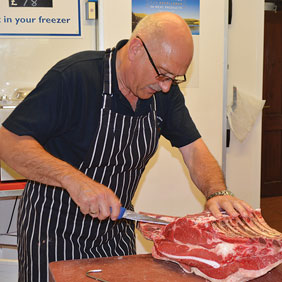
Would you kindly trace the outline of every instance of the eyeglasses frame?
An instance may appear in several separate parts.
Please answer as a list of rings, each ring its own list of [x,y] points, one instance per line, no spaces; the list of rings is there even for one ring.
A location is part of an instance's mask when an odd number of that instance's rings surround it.
[[[166,81],[167,80],[171,80],[172,82],[172,84],[177,85],[186,81],[186,76],[185,74],[183,75],[184,79],[182,80],[178,80],[174,78],[172,78],[164,74],[160,73],[159,72],[149,52],[143,40],[137,34],[136,38],[138,38],[141,42],[148,56],[149,60],[151,64],[155,70],[157,74],[156,78],[164,77]]]

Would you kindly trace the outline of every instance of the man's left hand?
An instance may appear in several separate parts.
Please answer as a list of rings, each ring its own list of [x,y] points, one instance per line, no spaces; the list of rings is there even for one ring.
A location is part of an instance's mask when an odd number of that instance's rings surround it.
[[[243,217],[247,217],[251,216],[252,212],[254,211],[252,207],[242,200],[239,199],[233,196],[225,195],[223,196],[217,196],[210,199],[206,202],[205,208],[211,212],[216,218],[218,218],[222,217],[222,214],[220,210],[224,210],[232,217],[236,217],[240,214]]]

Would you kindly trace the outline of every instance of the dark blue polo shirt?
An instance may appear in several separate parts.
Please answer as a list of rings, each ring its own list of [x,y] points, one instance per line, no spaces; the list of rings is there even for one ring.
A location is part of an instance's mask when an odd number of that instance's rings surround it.
[[[36,87],[12,113],[3,124],[5,128],[18,135],[28,135],[33,137],[51,154],[77,167],[85,158],[99,124],[99,117],[103,99],[102,95],[103,85],[103,51],[84,51],[73,55],[59,62],[49,70]],[[193,122],[186,107],[183,95],[177,86],[172,86],[168,93],[159,92],[155,94],[156,99],[159,133],[172,142],[172,146],[182,147],[198,139],[200,135]],[[120,49],[127,41],[119,42],[113,55],[114,59],[112,65],[113,85],[112,110],[121,114],[133,116],[145,115],[149,112],[152,99],[144,100],[139,99],[136,110],[132,110],[130,104],[118,88],[115,69],[116,50]]]

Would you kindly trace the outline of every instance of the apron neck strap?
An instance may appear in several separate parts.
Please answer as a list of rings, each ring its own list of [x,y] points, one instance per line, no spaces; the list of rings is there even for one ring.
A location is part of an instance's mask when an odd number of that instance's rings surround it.
[[[109,98],[113,96],[112,89],[112,63],[111,65],[112,59],[112,55],[115,48],[110,49],[109,47],[108,49],[106,49],[103,61],[104,65],[104,73],[103,88],[103,92],[102,94],[104,97],[103,107],[109,108],[110,110],[111,99]],[[153,102],[150,106],[152,111],[155,112],[156,112],[156,102],[155,95],[153,95]]]
[[[114,48],[112,50],[109,48],[108,48],[105,53],[104,58],[104,72],[103,91],[103,96],[104,94],[112,96],[112,68],[111,66],[112,56]]]

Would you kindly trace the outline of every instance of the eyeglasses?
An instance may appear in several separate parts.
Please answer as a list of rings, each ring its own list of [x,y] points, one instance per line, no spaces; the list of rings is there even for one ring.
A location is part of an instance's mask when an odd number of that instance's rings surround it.
[[[155,70],[158,76],[154,77],[160,81],[165,81],[170,80],[173,82],[171,83],[176,85],[182,83],[186,81],[186,75],[182,75],[176,76],[173,78],[170,77],[165,74],[159,73],[159,72],[155,64],[154,63],[152,58],[145,44],[142,39],[138,36],[135,36],[141,41],[144,48],[148,56],[150,62]]]

